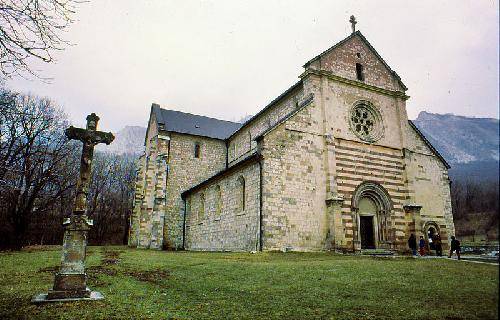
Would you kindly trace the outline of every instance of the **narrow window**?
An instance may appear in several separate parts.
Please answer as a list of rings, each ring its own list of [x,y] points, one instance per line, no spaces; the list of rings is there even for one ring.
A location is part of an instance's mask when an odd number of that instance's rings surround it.
[[[200,145],[199,143],[195,143],[194,153],[194,157],[196,158],[200,158]]]
[[[215,189],[216,201],[216,214],[219,215],[222,213],[222,208],[223,208],[221,188],[220,185],[217,185]]]
[[[199,202],[200,200],[199,207],[199,211],[198,216],[199,220],[203,219],[205,214],[205,197],[204,193],[201,193],[200,195]]]
[[[356,70],[357,80],[364,81],[363,66],[362,64],[358,63],[356,63]]]
[[[188,197],[186,201],[186,214],[188,217],[191,213],[191,197]]]
[[[245,180],[241,175],[238,180],[240,192],[239,193],[239,207],[240,211],[244,211],[245,209],[246,204],[245,189]]]

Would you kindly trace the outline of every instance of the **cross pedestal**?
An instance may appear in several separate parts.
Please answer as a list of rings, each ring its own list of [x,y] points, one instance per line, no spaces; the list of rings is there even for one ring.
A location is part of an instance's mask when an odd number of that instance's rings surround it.
[[[77,185],[77,189],[75,203],[73,213],[63,224],[65,229],[61,262],[61,267],[58,273],[56,273],[53,288],[46,294],[39,294],[32,299],[32,303],[56,302],[82,300],[99,300],[105,297],[100,293],[89,289],[86,284],[87,276],[85,272],[85,261],[88,232],[92,224],[92,220],[90,220],[86,214],[86,201],[88,193],[93,155],[94,146],[99,143],[105,143],[109,145],[115,137],[110,133],[96,131],[97,125],[99,118],[94,114],[87,116],[87,128],[85,129],[71,127],[66,130],[66,136],[70,139],[82,141],[83,145],[80,170],[80,176]]]

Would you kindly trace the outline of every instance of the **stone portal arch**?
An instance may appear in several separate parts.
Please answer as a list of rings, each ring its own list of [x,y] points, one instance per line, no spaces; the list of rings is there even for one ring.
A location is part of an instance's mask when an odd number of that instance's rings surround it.
[[[432,221],[427,221],[424,225],[422,230],[427,244],[429,245],[429,249],[431,250],[435,250],[434,243],[433,245],[434,237],[439,234],[440,236],[441,231],[438,224],[436,222]]]
[[[391,233],[391,213],[393,209],[393,205],[387,190],[377,182],[369,181],[365,181],[358,186],[354,192],[351,202],[351,207],[354,217],[353,217],[356,224],[354,238],[354,250],[374,248],[391,248],[391,242],[393,237]]]

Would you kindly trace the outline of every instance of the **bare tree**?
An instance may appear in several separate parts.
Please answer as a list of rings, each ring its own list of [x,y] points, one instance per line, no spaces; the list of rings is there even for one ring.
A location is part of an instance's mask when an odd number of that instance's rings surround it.
[[[0,0],[0,72],[4,78],[14,75],[22,75],[26,73],[37,76],[36,72],[29,66],[32,60],[37,60],[49,63],[53,61],[53,52],[63,49],[67,42],[61,38],[61,33],[72,21],[71,17],[74,12],[75,6],[79,1],[73,0]]]
[[[88,206],[89,215],[94,221],[94,226],[91,230],[89,237],[91,243],[97,244],[114,243],[112,244],[126,243],[128,235],[128,222],[132,207],[133,192],[135,177],[135,158],[128,155],[120,155],[98,152],[95,156],[90,189]]]
[[[498,238],[499,206],[499,185],[498,180],[476,181],[469,179],[464,180],[460,180],[452,182],[451,194],[454,219],[457,235],[462,236],[472,236],[473,238],[478,235],[490,238]]]
[[[63,131],[67,124],[65,115],[47,99],[41,99],[33,96],[9,93],[4,91],[4,96],[9,100],[4,100],[0,105],[4,104],[8,106],[1,111],[0,119],[0,214],[12,228],[15,247],[19,248],[27,242],[26,233],[34,217],[54,212],[61,203],[60,200],[73,191],[75,182],[77,158],[76,150],[65,138]]]
[[[81,143],[68,141],[64,135],[64,130],[68,125],[65,114],[49,100],[11,92],[0,87],[0,248],[11,248],[18,249],[25,245],[36,244],[59,244],[63,233],[62,223],[64,216],[68,216],[72,212],[81,148]],[[88,214],[95,222],[88,238],[92,244],[126,244],[128,233],[128,222],[132,205],[135,176],[135,158],[130,155],[120,155],[96,152],[93,162],[93,169],[88,201]]]

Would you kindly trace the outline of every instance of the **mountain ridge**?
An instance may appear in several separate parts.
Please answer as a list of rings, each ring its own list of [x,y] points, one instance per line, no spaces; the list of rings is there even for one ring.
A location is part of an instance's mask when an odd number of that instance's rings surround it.
[[[144,151],[144,141],[147,128],[139,126],[126,126],[115,133],[115,140],[109,145],[100,144],[96,146],[96,151],[106,152],[123,155],[133,155],[137,156],[141,155]]]
[[[499,120],[492,118],[481,118],[469,117],[451,114],[436,114],[422,111],[413,122],[417,127],[447,161],[450,164],[449,175],[452,181],[498,182],[499,170]]]
[[[413,122],[432,144],[450,164],[456,164],[467,163],[477,161],[499,161],[499,152],[498,148],[499,144],[499,120],[492,118],[477,118],[462,116],[451,114],[436,114],[422,111]]]

